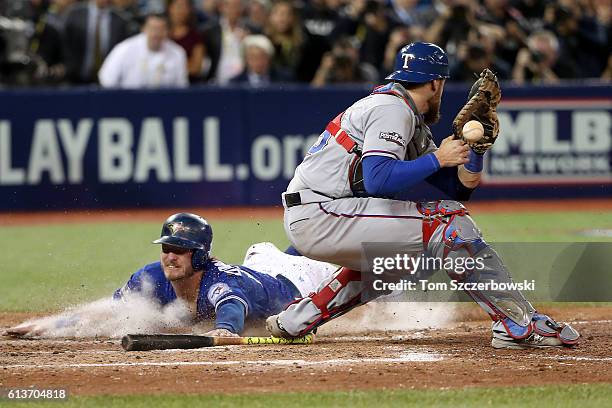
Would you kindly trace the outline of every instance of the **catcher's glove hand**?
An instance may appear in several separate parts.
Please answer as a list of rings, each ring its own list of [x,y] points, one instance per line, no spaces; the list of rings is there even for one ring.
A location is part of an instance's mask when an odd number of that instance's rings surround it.
[[[479,154],[484,154],[487,150],[491,148],[497,137],[499,132],[499,123],[496,110],[501,98],[501,91],[498,80],[495,74],[488,69],[484,69],[473,85],[468,96],[468,101],[458,113],[453,122],[453,132],[455,137],[466,141],[472,150]],[[483,137],[478,142],[470,142],[463,138],[463,127],[469,120],[477,120],[483,125],[484,131]]]

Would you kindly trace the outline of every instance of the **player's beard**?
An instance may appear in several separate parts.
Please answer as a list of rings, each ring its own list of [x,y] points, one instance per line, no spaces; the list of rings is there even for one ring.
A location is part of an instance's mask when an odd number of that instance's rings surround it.
[[[431,125],[436,123],[439,121],[440,117],[441,95],[441,91],[432,96],[428,101],[428,109],[423,116],[424,121],[427,125]]]

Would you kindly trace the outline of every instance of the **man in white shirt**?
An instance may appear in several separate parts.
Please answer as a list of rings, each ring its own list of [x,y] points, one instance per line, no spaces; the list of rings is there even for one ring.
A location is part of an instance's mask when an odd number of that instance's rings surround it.
[[[164,15],[156,14],[150,14],[146,19],[142,32],[125,40],[114,47],[104,62],[99,73],[100,84],[104,87],[133,88],[182,87],[188,86],[188,78],[186,54],[182,47],[168,39],[168,21]]]
[[[219,2],[219,8],[220,16],[218,20],[206,25],[203,29],[203,32],[208,59],[210,66],[207,73],[207,80],[211,80],[218,84],[223,85],[227,84],[230,79],[240,74],[244,67],[242,51],[242,41],[248,33],[248,29],[244,25],[241,19],[244,11],[244,5],[242,0],[223,0]]]

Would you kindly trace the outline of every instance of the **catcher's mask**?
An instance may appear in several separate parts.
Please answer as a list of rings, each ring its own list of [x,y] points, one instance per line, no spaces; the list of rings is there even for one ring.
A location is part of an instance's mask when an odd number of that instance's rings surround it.
[[[211,227],[205,219],[197,215],[189,213],[177,213],[169,217],[163,224],[160,238],[152,242],[155,244],[164,244],[192,250],[192,266],[194,270],[202,270],[210,256],[213,235]]]
[[[435,44],[423,42],[414,42],[403,47],[398,53],[395,60],[394,71],[385,79],[403,81],[414,83],[424,83],[438,79],[449,78],[449,69],[448,58],[444,50]]]

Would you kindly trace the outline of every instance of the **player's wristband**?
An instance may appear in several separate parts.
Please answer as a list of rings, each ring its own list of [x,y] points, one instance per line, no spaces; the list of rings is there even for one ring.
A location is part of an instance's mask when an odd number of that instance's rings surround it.
[[[470,148],[469,155],[469,162],[464,165],[465,169],[473,173],[478,173],[482,171],[483,167],[483,159],[484,155],[481,155],[476,153],[472,150]]]

